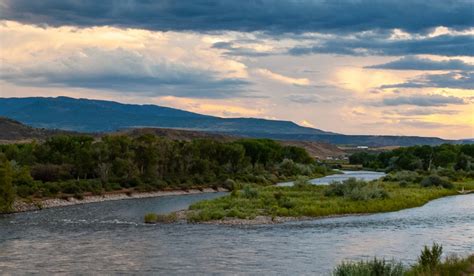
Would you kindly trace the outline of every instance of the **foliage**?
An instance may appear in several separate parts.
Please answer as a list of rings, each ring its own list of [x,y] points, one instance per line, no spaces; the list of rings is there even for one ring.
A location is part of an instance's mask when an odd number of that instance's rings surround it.
[[[421,253],[421,254],[418,259],[418,265],[422,268],[428,271],[433,271],[438,265],[440,263],[443,249],[441,245],[434,243],[431,248],[424,246],[424,248]]]
[[[316,164],[304,149],[291,146],[284,146],[272,140],[264,139],[244,139],[228,142],[206,139],[200,139],[189,141],[175,141],[147,134],[137,137],[132,137],[121,135],[109,135],[96,140],[86,135],[69,136],[65,135],[54,136],[43,143],[34,142],[26,144],[0,145],[0,151],[13,167],[13,185],[20,197],[35,197],[76,196],[81,197],[85,194],[100,194],[104,192],[124,189],[128,190],[147,191],[166,189],[184,189],[210,187],[224,187],[231,190],[240,188],[242,183],[255,183],[261,185],[267,185],[301,175],[314,177],[327,174],[326,168]]]
[[[5,156],[0,154],[0,213],[10,212],[12,210],[15,197],[15,193],[14,188],[12,182],[13,172],[12,167],[10,163]]]
[[[435,243],[431,248],[425,246],[418,258],[418,262],[411,267],[405,267],[401,262],[389,261],[375,258],[372,260],[353,262],[344,262],[337,266],[333,271],[333,275],[338,276],[363,276],[370,275],[377,276],[381,275],[400,276],[420,276],[443,275],[471,275],[474,264],[474,255],[472,255],[462,258],[455,255],[448,256],[443,260],[441,260],[442,246]]]
[[[405,269],[401,262],[387,261],[384,259],[379,259],[375,258],[372,260],[363,261],[355,262],[344,262],[336,267],[333,272],[333,276],[368,276],[372,275],[377,276],[400,276],[404,275]]]
[[[341,183],[331,183],[325,192],[325,195],[329,197],[334,196],[344,197],[351,200],[360,200],[381,199],[389,198],[389,194],[381,187],[376,184],[372,183],[368,183],[364,181],[360,181],[354,178],[351,178]]]
[[[176,222],[178,218],[177,217],[176,213],[164,214],[149,213],[145,215],[144,220],[145,223],[169,223]]]
[[[416,146],[399,148],[391,151],[377,153],[357,152],[350,156],[349,160],[351,164],[360,164],[367,168],[378,169],[384,169],[388,171],[395,171],[406,170],[413,171],[418,170],[427,171],[431,171],[438,168],[442,168],[460,171],[473,171],[474,167],[473,163],[474,159],[474,144],[457,145],[449,144],[445,144],[438,146]]]
[[[423,179],[420,184],[423,187],[430,187],[435,186],[442,187],[447,189],[451,189],[455,187],[454,186],[451,182],[436,175],[431,175],[424,178]]]
[[[156,213],[149,213],[145,215],[144,220],[145,223],[156,223],[158,221],[158,217]]]

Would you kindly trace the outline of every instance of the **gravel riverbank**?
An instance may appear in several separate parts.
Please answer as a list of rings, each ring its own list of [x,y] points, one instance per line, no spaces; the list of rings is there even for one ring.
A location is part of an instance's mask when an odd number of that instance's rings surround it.
[[[116,200],[121,200],[143,198],[157,197],[168,196],[183,195],[204,193],[225,192],[228,190],[221,188],[216,189],[206,188],[201,190],[195,189],[191,189],[187,191],[180,190],[170,191],[143,192],[125,193],[115,193],[100,195],[96,195],[86,196],[82,199],[78,199],[73,197],[68,197],[67,199],[57,198],[37,200],[29,202],[24,200],[17,200],[14,204],[13,208],[15,213],[20,212],[34,211],[48,208],[52,208],[76,205],[82,204],[93,203]]]

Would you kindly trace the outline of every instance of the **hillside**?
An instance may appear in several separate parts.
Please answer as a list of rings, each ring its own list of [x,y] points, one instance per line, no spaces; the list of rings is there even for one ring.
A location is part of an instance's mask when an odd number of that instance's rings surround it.
[[[50,130],[34,128],[23,124],[17,121],[4,117],[0,117],[0,143],[14,142],[23,141],[27,141],[35,139],[42,140],[53,135],[62,134],[71,134],[72,132],[63,131],[57,130]]]
[[[37,128],[58,129],[82,132],[110,132],[127,129],[140,128],[169,128],[220,133],[227,135],[260,138],[267,138],[284,140],[316,141],[344,145],[391,146],[408,146],[422,144],[437,145],[437,144],[458,142],[431,137],[397,136],[347,135],[328,132],[317,129],[299,126],[293,122],[252,118],[223,118],[199,114],[182,110],[154,105],[141,105],[125,104],[109,101],[56,97],[58,98],[0,98],[0,116],[8,117]]]
[[[204,115],[171,108],[153,105],[138,105],[124,104],[108,101],[69,98],[65,97],[55,98],[0,98],[0,116],[6,116],[35,127],[55,129],[61,129],[85,132],[107,132],[130,128],[158,127],[163,128],[175,128],[219,132],[238,133],[242,134],[255,132],[273,134],[283,133],[292,134],[325,134],[326,132],[319,130],[300,126],[292,122],[249,118],[222,118]]]

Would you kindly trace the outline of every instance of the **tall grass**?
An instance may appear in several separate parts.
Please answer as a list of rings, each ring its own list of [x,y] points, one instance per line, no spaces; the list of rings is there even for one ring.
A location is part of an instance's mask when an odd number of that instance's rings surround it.
[[[355,262],[344,262],[335,268],[333,272],[333,276],[372,276],[370,275],[379,276],[402,276],[405,272],[405,268],[401,262],[387,261],[384,259],[379,259],[375,258],[372,260],[363,261]]]
[[[332,275],[337,276],[412,276],[453,275],[474,275],[474,254],[464,258],[452,255],[441,261],[442,250],[442,246],[435,243],[430,247],[425,246],[418,258],[418,262],[411,267],[405,266],[400,262],[392,261],[387,261],[384,259],[377,259],[354,262],[343,262],[334,269]]]

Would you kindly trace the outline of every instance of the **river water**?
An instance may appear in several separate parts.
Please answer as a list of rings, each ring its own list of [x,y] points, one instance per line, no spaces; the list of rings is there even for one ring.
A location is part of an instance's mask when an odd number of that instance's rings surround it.
[[[198,225],[193,224],[147,225],[142,223],[143,215],[148,212],[164,213],[184,208],[195,201],[217,197],[223,193],[206,194],[114,201],[49,209],[41,211],[0,216],[0,274],[27,274],[31,273],[50,274],[115,274],[120,273],[146,275],[158,274],[293,274],[308,274],[325,275],[331,272],[333,266],[345,259],[357,260],[371,257],[375,255],[399,259],[406,263],[414,262],[423,245],[436,241],[442,244],[446,253],[468,254],[474,252],[474,195],[454,196],[435,200],[422,207],[390,213],[314,220],[276,225],[242,226]]]
[[[382,172],[366,171],[341,171],[340,170],[341,174],[336,174],[310,180],[310,183],[317,185],[327,185],[333,182],[341,182],[350,178],[355,178],[359,180],[370,181],[378,179],[386,175],[386,174]],[[277,184],[277,186],[292,186],[294,182],[286,182]]]

